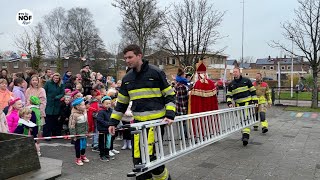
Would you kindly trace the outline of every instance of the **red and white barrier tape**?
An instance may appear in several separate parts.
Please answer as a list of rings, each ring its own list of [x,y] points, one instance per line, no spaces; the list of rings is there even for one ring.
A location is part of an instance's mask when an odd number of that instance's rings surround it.
[[[35,139],[33,140],[38,140],[53,139],[58,139],[67,138],[78,137],[89,136],[94,135],[99,133],[93,133],[91,134],[87,134],[73,135],[56,136],[44,137],[33,138]]]
[[[77,137],[90,136],[100,134],[104,134],[102,133],[89,133],[91,134],[87,134],[73,135],[68,135],[58,136],[42,137],[34,138],[34,140],[42,140],[51,139],[55,139],[70,138]],[[129,128],[119,128],[121,129],[116,129],[116,131],[118,131],[127,129]]]

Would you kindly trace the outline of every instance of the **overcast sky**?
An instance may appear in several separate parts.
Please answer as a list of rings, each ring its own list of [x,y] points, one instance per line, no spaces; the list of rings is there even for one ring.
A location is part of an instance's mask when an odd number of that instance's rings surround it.
[[[68,10],[73,7],[87,7],[93,15],[96,26],[100,29],[100,34],[105,43],[107,48],[112,44],[120,41],[120,36],[118,29],[121,19],[120,11],[111,5],[112,0],[27,0],[6,0],[6,2],[2,2],[2,7],[0,11],[1,26],[0,27],[0,51],[17,50],[13,42],[14,36],[22,33],[24,28],[16,23],[16,15],[19,10],[23,9],[27,9],[33,12],[34,20],[32,26],[38,22],[42,21],[42,17],[56,7],[61,6]],[[267,43],[273,40],[279,40],[289,45],[292,42],[286,42],[281,35],[282,31],[280,27],[280,23],[294,18],[294,11],[298,6],[297,0],[245,0],[245,21],[244,56],[252,56],[255,58],[263,58],[270,55],[273,57],[283,55],[280,50],[269,47]],[[226,37],[214,46],[215,51],[227,45],[227,49],[223,52],[231,59],[237,59],[241,57],[242,11],[242,0],[208,0],[214,3],[215,8],[221,11],[226,11],[222,25],[219,29],[221,34]],[[163,8],[174,2],[182,1],[168,0],[159,0],[159,7]]]

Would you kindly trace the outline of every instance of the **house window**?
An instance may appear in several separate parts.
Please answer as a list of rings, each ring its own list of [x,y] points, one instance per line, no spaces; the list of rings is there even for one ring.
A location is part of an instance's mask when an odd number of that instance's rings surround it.
[[[50,67],[57,67],[55,61],[50,61]]]
[[[291,66],[287,66],[287,70],[291,70]]]
[[[18,62],[13,62],[13,68],[17,69],[18,68],[19,68]]]
[[[164,63],[162,62],[165,62],[165,58],[164,60],[160,60],[159,63],[159,65],[163,65]]]
[[[263,66],[262,69],[266,69],[266,66]]]
[[[30,68],[31,67],[30,62],[26,62],[25,64],[25,68]]]
[[[7,64],[6,63],[2,63],[2,68],[7,68]]]
[[[168,57],[166,63],[167,65],[170,64],[170,59]]]
[[[281,70],[285,70],[285,66],[281,66]]]
[[[176,59],[172,58],[172,64],[175,65],[176,63],[175,64],[175,60]]]
[[[68,68],[68,61],[64,61],[64,68]]]
[[[270,66],[269,68],[270,70],[274,70],[274,66]]]
[[[249,73],[245,73],[245,76],[249,76]]]

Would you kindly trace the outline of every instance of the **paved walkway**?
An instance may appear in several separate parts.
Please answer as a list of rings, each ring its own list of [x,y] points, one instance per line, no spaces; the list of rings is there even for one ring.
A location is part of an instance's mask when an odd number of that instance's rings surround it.
[[[252,132],[249,145],[243,148],[239,133],[219,142],[215,143],[195,152],[171,162],[167,165],[173,180],[200,179],[204,180],[221,179],[228,179],[243,180],[250,179],[254,180],[275,179],[282,179],[303,180],[320,179],[320,114],[314,113],[299,113],[283,111],[281,107],[273,107],[268,111],[267,115],[270,127],[270,131],[265,135],[260,132]],[[117,155],[116,159],[107,163],[99,161],[98,153],[89,151],[87,155],[91,162],[81,167],[76,166],[74,162],[74,148],[68,146],[68,141],[64,140],[55,140],[46,144],[41,147],[43,156],[64,160],[62,176],[58,179],[112,179],[117,180],[128,179],[125,174],[131,171],[132,166],[130,158],[130,151],[121,151],[121,154]],[[121,141],[116,141],[116,149],[120,149],[120,145]]]

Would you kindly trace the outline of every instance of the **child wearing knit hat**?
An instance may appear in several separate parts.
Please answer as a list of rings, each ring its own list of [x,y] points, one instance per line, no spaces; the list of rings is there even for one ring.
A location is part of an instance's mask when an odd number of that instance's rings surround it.
[[[111,106],[111,98],[108,96],[104,96],[101,100],[102,107],[97,116],[97,129],[99,132],[99,140],[100,160],[103,161],[109,161],[111,156],[112,159],[114,159],[114,154],[112,155],[110,155],[110,149],[112,145],[111,142],[111,134],[109,134],[108,129],[109,126],[108,125],[111,120],[112,109]]]
[[[82,98],[78,98],[73,100],[71,113],[69,120],[69,126],[70,134],[73,135],[87,134],[88,132],[87,114],[84,99]],[[74,146],[75,144],[76,158],[76,164],[80,166],[82,166],[84,162],[88,163],[89,161],[85,154],[86,150],[87,140],[86,136],[80,136],[82,137],[78,137],[74,138],[75,141]]]
[[[23,106],[22,102],[20,98],[15,98],[17,99],[11,99],[9,103],[9,107],[8,114],[6,117],[9,130],[10,133],[13,133],[16,128],[18,124],[19,118],[19,109],[20,111],[23,107]]]
[[[82,98],[83,96],[83,95],[80,91],[76,90],[74,91],[70,94],[70,95],[73,100],[78,98]]]

